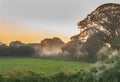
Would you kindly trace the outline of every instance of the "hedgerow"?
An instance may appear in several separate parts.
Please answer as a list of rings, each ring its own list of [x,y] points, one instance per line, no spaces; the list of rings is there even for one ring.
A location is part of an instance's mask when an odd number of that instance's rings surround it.
[[[120,54],[117,54],[119,55],[109,58],[103,62],[96,63],[91,69],[83,69],[76,73],[73,73],[75,74],[66,71],[62,71],[53,75],[47,75],[42,73],[38,73],[33,71],[15,71],[8,73],[0,74],[0,82],[120,82]]]

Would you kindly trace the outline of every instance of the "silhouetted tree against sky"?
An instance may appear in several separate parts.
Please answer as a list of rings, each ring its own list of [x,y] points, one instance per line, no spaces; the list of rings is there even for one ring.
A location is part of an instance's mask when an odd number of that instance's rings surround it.
[[[45,57],[45,54],[47,56],[48,55],[52,55],[60,53],[62,50],[60,49],[64,46],[64,42],[60,39],[56,37],[52,37],[54,38],[47,38],[41,41],[42,51],[41,55],[42,53]]]
[[[10,42],[9,46],[12,47],[16,48],[26,45],[20,41],[13,41],[11,42]]]
[[[8,54],[8,46],[5,44],[1,42],[0,43],[0,56],[7,56]]]
[[[0,42],[0,55],[3,54],[17,56],[32,56],[33,53],[34,55],[34,50],[33,46],[35,46],[35,48],[38,48],[38,52],[39,50],[39,46],[41,50],[40,51],[48,52],[60,50],[62,48],[63,51],[65,51],[69,52],[71,57],[75,57],[75,55],[78,54],[76,57],[81,57],[81,54],[84,54],[88,56],[89,57],[93,57],[106,43],[110,44],[111,47],[116,50],[120,50],[120,4],[110,3],[107,4],[104,4],[100,6],[94,11],[92,12],[84,19],[77,24],[79,29],[80,29],[80,33],[76,35],[71,37],[71,41],[70,41],[65,45],[63,41],[60,39],[56,37],[55,37],[51,39],[47,38],[47,39],[42,40],[40,44],[37,44],[37,47],[36,46],[35,44],[25,44],[19,41],[13,41],[8,45],[10,46],[5,45],[5,44]],[[5,53],[6,52],[8,53]]]
[[[80,34],[78,34],[72,37],[70,42],[69,42],[61,49],[68,51],[73,56],[75,52],[79,51],[78,50],[78,48],[81,53],[79,54],[83,53],[89,57],[93,57],[99,50],[103,48],[106,43],[111,45],[110,46],[114,49],[119,50],[120,48],[120,4],[110,3],[106,4],[104,4],[100,6],[94,11],[89,14],[85,19],[77,23],[79,30],[80,28]],[[76,45],[78,46],[73,46]]]
[[[74,35],[76,36],[73,36],[69,39],[72,41],[69,41],[66,45],[62,47],[62,50],[66,56],[68,53],[69,54],[69,57],[73,58],[73,59],[77,57],[78,57],[79,60],[80,52],[80,45],[82,44],[79,39],[79,35]],[[67,54],[65,54],[66,51],[67,53]]]
[[[60,39],[56,37],[52,37],[54,38],[47,38],[41,41],[41,45],[49,49],[50,49],[63,46],[64,44],[64,42]]]
[[[100,6],[94,11],[90,14],[83,20],[78,23],[78,27],[80,30],[79,40],[84,43],[81,49],[81,53],[82,52],[89,54],[91,56],[93,56],[95,54],[103,47],[104,43],[109,43],[113,49],[115,49],[119,50],[120,48],[120,4],[108,3],[109,4],[105,4]]]
[[[55,55],[54,56],[61,52],[62,52],[61,47],[63,47],[65,45],[63,41],[60,39],[56,37],[52,38],[48,38],[41,41],[41,43],[30,43],[26,44],[20,41],[11,41],[8,47],[6,44],[5,44],[1,42],[0,43],[0,57],[3,56],[5,57],[8,56],[12,57],[10,56],[19,57],[31,57],[35,56],[33,57],[41,56],[41,53],[43,56],[43,54],[47,56],[50,54],[50,56],[51,56]]]
[[[9,49],[8,53],[9,51],[9,56],[17,56],[22,57],[20,56],[30,57],[34,55],[35,53],[35,51],[32,45],[23,43],[20,41],[13,41],[12,42],[11,41],[9,45]]]

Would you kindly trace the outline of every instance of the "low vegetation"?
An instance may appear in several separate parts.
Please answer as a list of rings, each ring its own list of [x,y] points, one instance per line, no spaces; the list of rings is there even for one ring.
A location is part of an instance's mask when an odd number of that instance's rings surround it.
[[[118,54],[118,55],[111,58],[109,58],[103,62],[99,62],[89,69],[81,69],[79,72],[75,73],[76,72],[72,73],[71,73],[66,70],[64,70],[58,73],[50,75],[44,74],[39,72],[27,71],[15,71],[7,73],[4,73],[0,74],[0,81],[3,82],[119,82],[120,80],[120,54]]]
[[[74,35],[76,36],[71,37],[71,41],[65,44],[59,38],[47,39],[46,39],[40,42],[42,43],[29,44],[25,44],[19,41],[12,41],[8,47],[5,43],[0,43],[0,57],[4,57],[0,59],[0,82],[120,82],[120,26],[120,14],[120,4],[109,3],[111,4],[106,4],[102,5],[90,14],[83,20],[78,23],[78,27],[81,31],[80,34]],[[88,61],[88,59],[89,59],[96,62],[92,67],[90,63],[86,62],[69,61],[65,61],[45,59],[40,59],[39,57],[43,57],[45,58],[46,56],[50,58],[50,56],[54,58],[65,58],[74,60],[83,61],[84,59]],[[19,57],[37,57],[39,58],[17,58]],[[5,58],[7,57],[16,57],[14,58]],[[103,48],[106,47],[108,48]]]
[[[59,71],[68,71],[74,73],[72,72],[77,72],[81,69],[83,69],[91,67],[91,64],[93,63],[83,62],[71,61],[67,60],[69,61],[57,60],[48,59],[34,58],[0,58],[0,73],[7,73],[13,71],[19,70],[20,71],[26,71],[31,70],[37,72],[41,72],[47,74],[54,74],[58,72]]]

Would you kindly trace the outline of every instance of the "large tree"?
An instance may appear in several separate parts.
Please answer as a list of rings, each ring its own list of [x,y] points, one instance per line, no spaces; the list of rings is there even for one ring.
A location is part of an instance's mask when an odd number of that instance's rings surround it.
[[[86,18],[79,22],[78,22],[77,26],[78,24],[78,29],[80,29],[80,34],[77,35],[72,37],[71,41],[68,43],[67,44],[63,49],[71,53],[72,54],[76,52],[75,46],[72,45],[75,44],[81,47],[76,48],[78,49],[77,50],[79,49],[77,48],[80,48],[79,51],[84,54],[88,55],[88,57],[93,57],[106,43],[111,45],[110,46],[114,49],[119,50],[120,48],[120,4],[108,3],[109,4],[104,4],[100,6],[94,11],[89,14]],[[76,43],[76,39],[78,41],[77,44]]]
[[[109,43],[113,49],[115,49],[119,50],[120,48],[120,4],[108,3],[110,4],[105,4],[100,6],[94,11],[90,14],[83,20],[78,23],[78,28],[80,29],[80,33],[79,38],[83,43],[84,41],[84,44],[81,50],[82,52],[86,52],[91,56],[92,56],[97,52],[103,47],[104,43]]]

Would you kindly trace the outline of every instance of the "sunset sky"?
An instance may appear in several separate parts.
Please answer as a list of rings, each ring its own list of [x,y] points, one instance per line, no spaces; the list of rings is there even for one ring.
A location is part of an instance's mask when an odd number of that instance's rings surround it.
[[[120,3],[120,0],[0,0],[0,42],[3,42],[8,44],[11,41],[15,40],[19,40],[28,43],[28,42],[32,43],[35,42],[40,42],[42,39],[47,38],[55,37],[59,37],[64,41],[66,42],[69,41],[69,38],[74,35],[79,33],[79,31],[76,24],[81,20],[86,17],[86,15],[93,11],[95,9],[102,4],[107,3]]]

